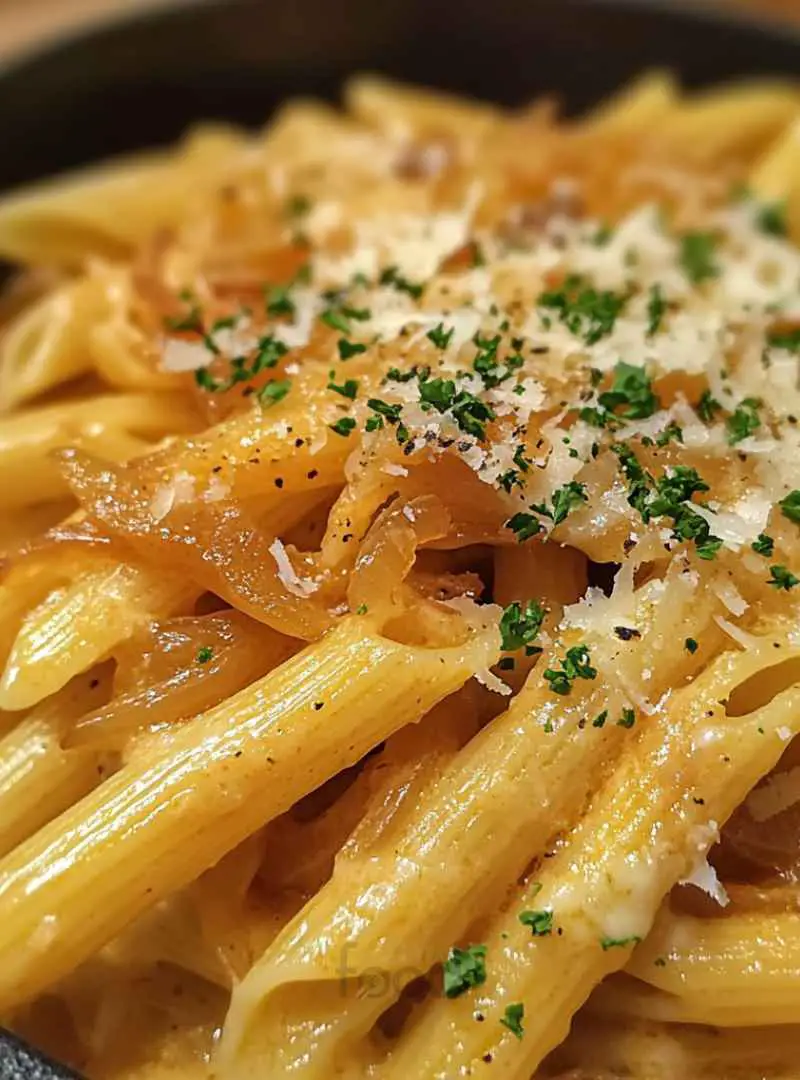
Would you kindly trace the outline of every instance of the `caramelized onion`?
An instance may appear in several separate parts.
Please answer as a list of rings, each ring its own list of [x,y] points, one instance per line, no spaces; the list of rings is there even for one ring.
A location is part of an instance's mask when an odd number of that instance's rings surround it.
[[[183,617],[153,625],[146,634],[128,642],[120,650],[113,697],[109,703],[81,718],[64,740],[64,746],[87,746],[123,751],[130,737],[146,727],[154,728],[188,718],[216,705],[265,673],[272,666],[289,656],[293,650],[290,642],[235,610],[201,617]]]
[[[207,502],[194,498],[171,504],[164,514],[154,509],[155,492],[138,482],[135,467],[117,467],[75,451],[63,454],[65,476],[88,514],[147,558],[159,560],[261,622],[307,640],[319,637],[334,621],[327,608],[332,599],[317,581],[303,597],[293,592],[271,551],[276,539],[261,532],[242,505],[226,500]]]

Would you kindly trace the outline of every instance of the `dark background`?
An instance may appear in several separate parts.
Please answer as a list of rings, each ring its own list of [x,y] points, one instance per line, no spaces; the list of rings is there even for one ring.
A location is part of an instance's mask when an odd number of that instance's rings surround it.
[[[312,93],[335,98],[345,76],[356,70],[378,70],[402,78],[514,105],[556,88],[569,111],[583,108],[644,67],[661,64],[678,69],[689,85],[702,85],[740,74],[800,73],[798,38],[731,16],[727,21],[696,5],[625,0],[245,0],[213,0],[130,17],[50,48],[39,56],[0,69],[0,189],[113,153],[172,140],[196,117],[232,118],[259,125],[286,96]]]

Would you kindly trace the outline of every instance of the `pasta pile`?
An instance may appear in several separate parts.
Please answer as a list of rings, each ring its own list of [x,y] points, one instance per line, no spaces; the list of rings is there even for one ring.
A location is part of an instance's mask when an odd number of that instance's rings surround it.
[[[793,739],[800,729],[800,250],[800,89],[759,81],[686,96],[666,73],[652,72],[579,121],[562,121],[552,100],[512,112],[360,77],[347,85],[345,113],[311,101],[290,102],[262,135],[204,126],[171,153],[144,155],[10,197],[0,204],[0,254],[23,267],[3,296],[0,347],[0,594],[0,1011],[1,1021],[94,1080],[176,1077],[438,1080],[466,1077],[795,1078],[800,1057],[800,761]]]

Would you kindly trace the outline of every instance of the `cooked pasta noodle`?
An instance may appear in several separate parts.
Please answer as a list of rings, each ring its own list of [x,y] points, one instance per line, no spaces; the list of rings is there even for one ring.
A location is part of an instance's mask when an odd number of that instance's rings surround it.
[[[0,254],[20,265],[2,308],[0,373],[0,1020],[95,1080],[515,1078],[753,1080],[798,1077],[800,954],[800,639],[797,628],[800,587],[800,249],[800,89],[788,82],[752,81],[687,95],[668,72],[652,71],[579,120],[563,120],[550,99],[513,111],[360,76],[346,86],[344,113],[314,101],[290,102],[262,134],[201,127],[172,153],[144,155],[13,195],[0,204]]]

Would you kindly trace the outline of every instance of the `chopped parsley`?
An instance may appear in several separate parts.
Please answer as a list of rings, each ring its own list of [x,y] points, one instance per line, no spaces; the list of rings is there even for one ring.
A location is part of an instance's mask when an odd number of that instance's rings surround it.
[[[698,648],[698,642],[693,638],[687,637],[684,643],[684,647],[690,654],[694,654]]]
[[[602,938],[600,943],[603,951],[607,951],[612,948],[623,948],[633,944],[638,944],[643,939],[638,935],[631,935],[620,938],[616,938],[607,936]]]
[[[344,334],[349,334],[351,331],[351,326],[349,322],[342,312],[332,308],[327,308],[320,316],[321,321],[332,329],[337,330]]]
[[[541,294],[538,300],[538,306],[558,312],[560,319],[575,336],[582,338],[586,345],[593,345],[612,332],[617,318],[626,304],[626,297],[608,290],[599,291],[584,284],[583,278],[572,276],[566,279],[562,288]]]
[[[356,610],[356,615],[364,615],[368,612],[368,607],[366,603],[361,603]]]
[[[591,666],[589,648],[584,644],[571,647],[567,650],[564,659],[559,661],[560,668],[552,669],[546,669],[543,674],[544,679],[550,684],[550,689],[555,693],[564,696],[570,693],[574,680],[579,678],[588,680],[595,679],[598,670]]]
[[[648,320],[647,336],[652,336],[658,332],[661,328],[662,322],[668,306],[663,296],[660,284],[656,283],[650,289],[647,308]]]
[[[602,728],[605,724],[608,717],[608,710],[603,710],[596,716],[592,722],[592,726],[596,728]]]
[[[564,521],[572,509],[581,504],[588,502],[585,485],[575,481],[570,481],[566,485],[554,490],[552,498],[552,509],[548,508],[545,503],[532,505],[531,509],[552,521],[554,527],[558,525]]]
[[[552,519],[554,527],[565,520],[571,510],[582,503],[588,502],[585,485],[575,481],[571,481],[553,492],[552,503]]]
[[[695,284],[699,284],[718,275],[719,269],[714,257],[716,249],[717,239],[713,233],[697,231],[684,234],[680,241],[680,259],[681,265],[688,278]]]
[[[663,447],[669,444],[673,440],[679,443],[683,443],[683,430],[675,421],[671,421],[656,437],[655,442],[657,447]]]
[[[439,323],[436,327],[427,332],[426,337],[438,348],[443,350],[448,348],[455,332],[455,328],[451,327],[449,330],[445,330],[443,323]]]
[[[255,395],[258,401],[262,406],[267,407],[277,403],[287,396],[291,388],[291,380],[286,379],[284,380],[273,380],[266,383]]]
[[[532,513],[526,512],[517,512],[510,519],[505,522],[505,526],[515,533],[517,539],[520,543],[536,535],[542,531],[542,526],[538,517]]]
[[[345,361],[356,355],[366,352],[367,346],[363,344],[352,342],[344,338],[340,338],[337,343],[338,352],[341,359]]]
[[[782,348],[794,352],[800,351],[800,328],[795,328],[786,332],[776,331],[770,332],[767,336],[768,344],[773,347]]]
[[[402,408],[401,404],[389,404],[381,399],[371,398],[367,402],[368,407],[376,413],[379,418],[384,418],[391,424],[399,424]],[[368,421],[367,430],[373,430],[378,427],[382,426],[382,419],[381,423],[377,423],[371,428]]]
[[[201,646],[198,650],[196,656],[196,661],[200,664],[206,664],[212,660],[214,652],[213,647],[209,646]]]
[[[486,945],[473,945],[463,949],[456,947],[451,948],[447,959],[443,965],[443,989],[446,997],[451,998],[458,997],[469,989],[476,987],[484,983],[486,979],[485,959],[487,950]]]
[[[757,208],[755,219],[757,227],[766,234],[778,237],[784,237],[788,234],[787,213],[787,207],[785,199],[761,204]]]
[[[533,644],[541,628],[546,612],[540,603],[536,600],[529,600],[524,607],[518,602],[513,602],[505,608],[500,620],[500,627],[503,651],[514,651],[524,647],[527,655],[532,655],[536,650]]]
[[[757,412],[762,403],[759,399],[751,398],[745,398],[730,416],[726,418],[727,440],[730,445],[735,445],[755,432],[762,425]]]
[[[533,936],[545,936],[551,934],[553,923],[553,912],[549,910],[524,910],[519,914],[518,919],[521,924],[530,928],[532,932]]]
[[[774,550],[774,539],[765,533],[760,533],[756,540],[752,542],[751,547],[753,551],[760,555],[767,557],[772,557]]]
[[[194,374],[196,385],[209,393],[226,392],[235,385],[250,381],[264,370],[274,368],[288,351],[286,344],[270,335],[261,337],[251,358],[244,356],[235,357],[230,363],[230,372],[227,378],[216,379],[207,367],[198,368]],[[273,400],[278,400],[288,392],[288,382],[286,391]],[[266,392],[267,398],[276,391]]]
[[[351,417],[343,417],[328,426],[337,434],[343,437],[349,436],[356,426],[356,421]]]
[[[414,299],[419,299],[425,287],[421,284],[412,283],[401,274],[396,266],[391,266],[381,272],[379,280],[380,284],[394,287],[398,291],[406,293]]]
[[[334,369],[329,371],[329,380],[327,384],[327,388],[351,400],[355,400],[358,390],[359,384],[357,380],[353,379],[347,379],[341,384],[334,383],[335,373]]]
[[[620,719],[617,720],[617,725],[626,728],[630,728],[634,726],[636,718],[634,709],[627,707],[622,709],[622,713]]]
[[[721,404],[714,398],[709,389],[703,391],[695,409],[698,415],[705,423],[709,423],[713,422],[715,416],[722,408]]]
[[[706,560],[713,559],[723,542],[711,534],[710,527],[704,518],[693,509],[690,501],[692,493],[708,491],[709,487],[693,467],[675,466],[656,481],[641,465],[628,445],[618,443],[610,446],[619,458],[621,468],[628,482],[628,503],[639,512],[645,524],[655,517],[665,516],[671,518],[673,525],[673,538],[680,540],[694,540],[698,557]]]
[[[800,584],[800,579],[793,574],[784,565],[773,565],[770,567],[771,575],[767,582],[777,589],[787,591]]]
[[[473,394],[465,390],[457,391],[453,379],[419,379],[419,395],[423,407],[434,408],[441,413],[449,412],[461,430],[479,440],[484,440],[486,436],[485,422],[495,419],[495,414],[491,407]]]
[[[293,218],[305,216],[310,210],[312,205],[310,199],[306,196],[302,194],[297,194],[290,197],[286,203],[286,215]]]
[[[202,310],[190,291],[185,290],[180,293],[180,299],[188,305],[188,309],[184,314],[176,316],[166,316],[163,321],[165,329],[177,332],[190,332],[203,333]]]
[[[339,308],[330,307],[321,313],[320,320],[332,329],[337,330],[341,333],[347,335],[351,334],[351,320],[360,321],[368,320],[371,316],[370,309],[360,309],[344,306]]]
[[[518,1039],[522,1039],[524,1032],[522,1021],[524,1016],[524,1005],[521,1003],[512,1003],[507,1005],[504,1011],[504,1015],[499,1022],[509,1029]]]
[[[290,295],[290,286],[278,285],[278,286],[265,286],[265,296],[266,310],[269,315],[275,317],[284,315],[289,316],[294,316],[296,312],[296,307]]]
[[[778,504],[784,516],[795,524],[800,524],[800,490],[793,490],[782,500]]]
[[[522,479],[518,470],[514,469],[509,469],[497,477],[497,485],[509,494],[515,486],[522,486]]]
[[[627,419],[642,419],[652,416],[660,407],[659,400],[652,390],[652,386],[644,367],[638,367],[621,361],[614,367],[614,379],[611,389],[599,395],[598,402],[604,408],[613,412],[621,406],[625,406],[619,415]]]
[[[419,396],[422,403],[434,407],[440,412],[444,412],[452,406],[456,396],[455,382],[450,379],[436,378],[421,381],[419,385]]]

